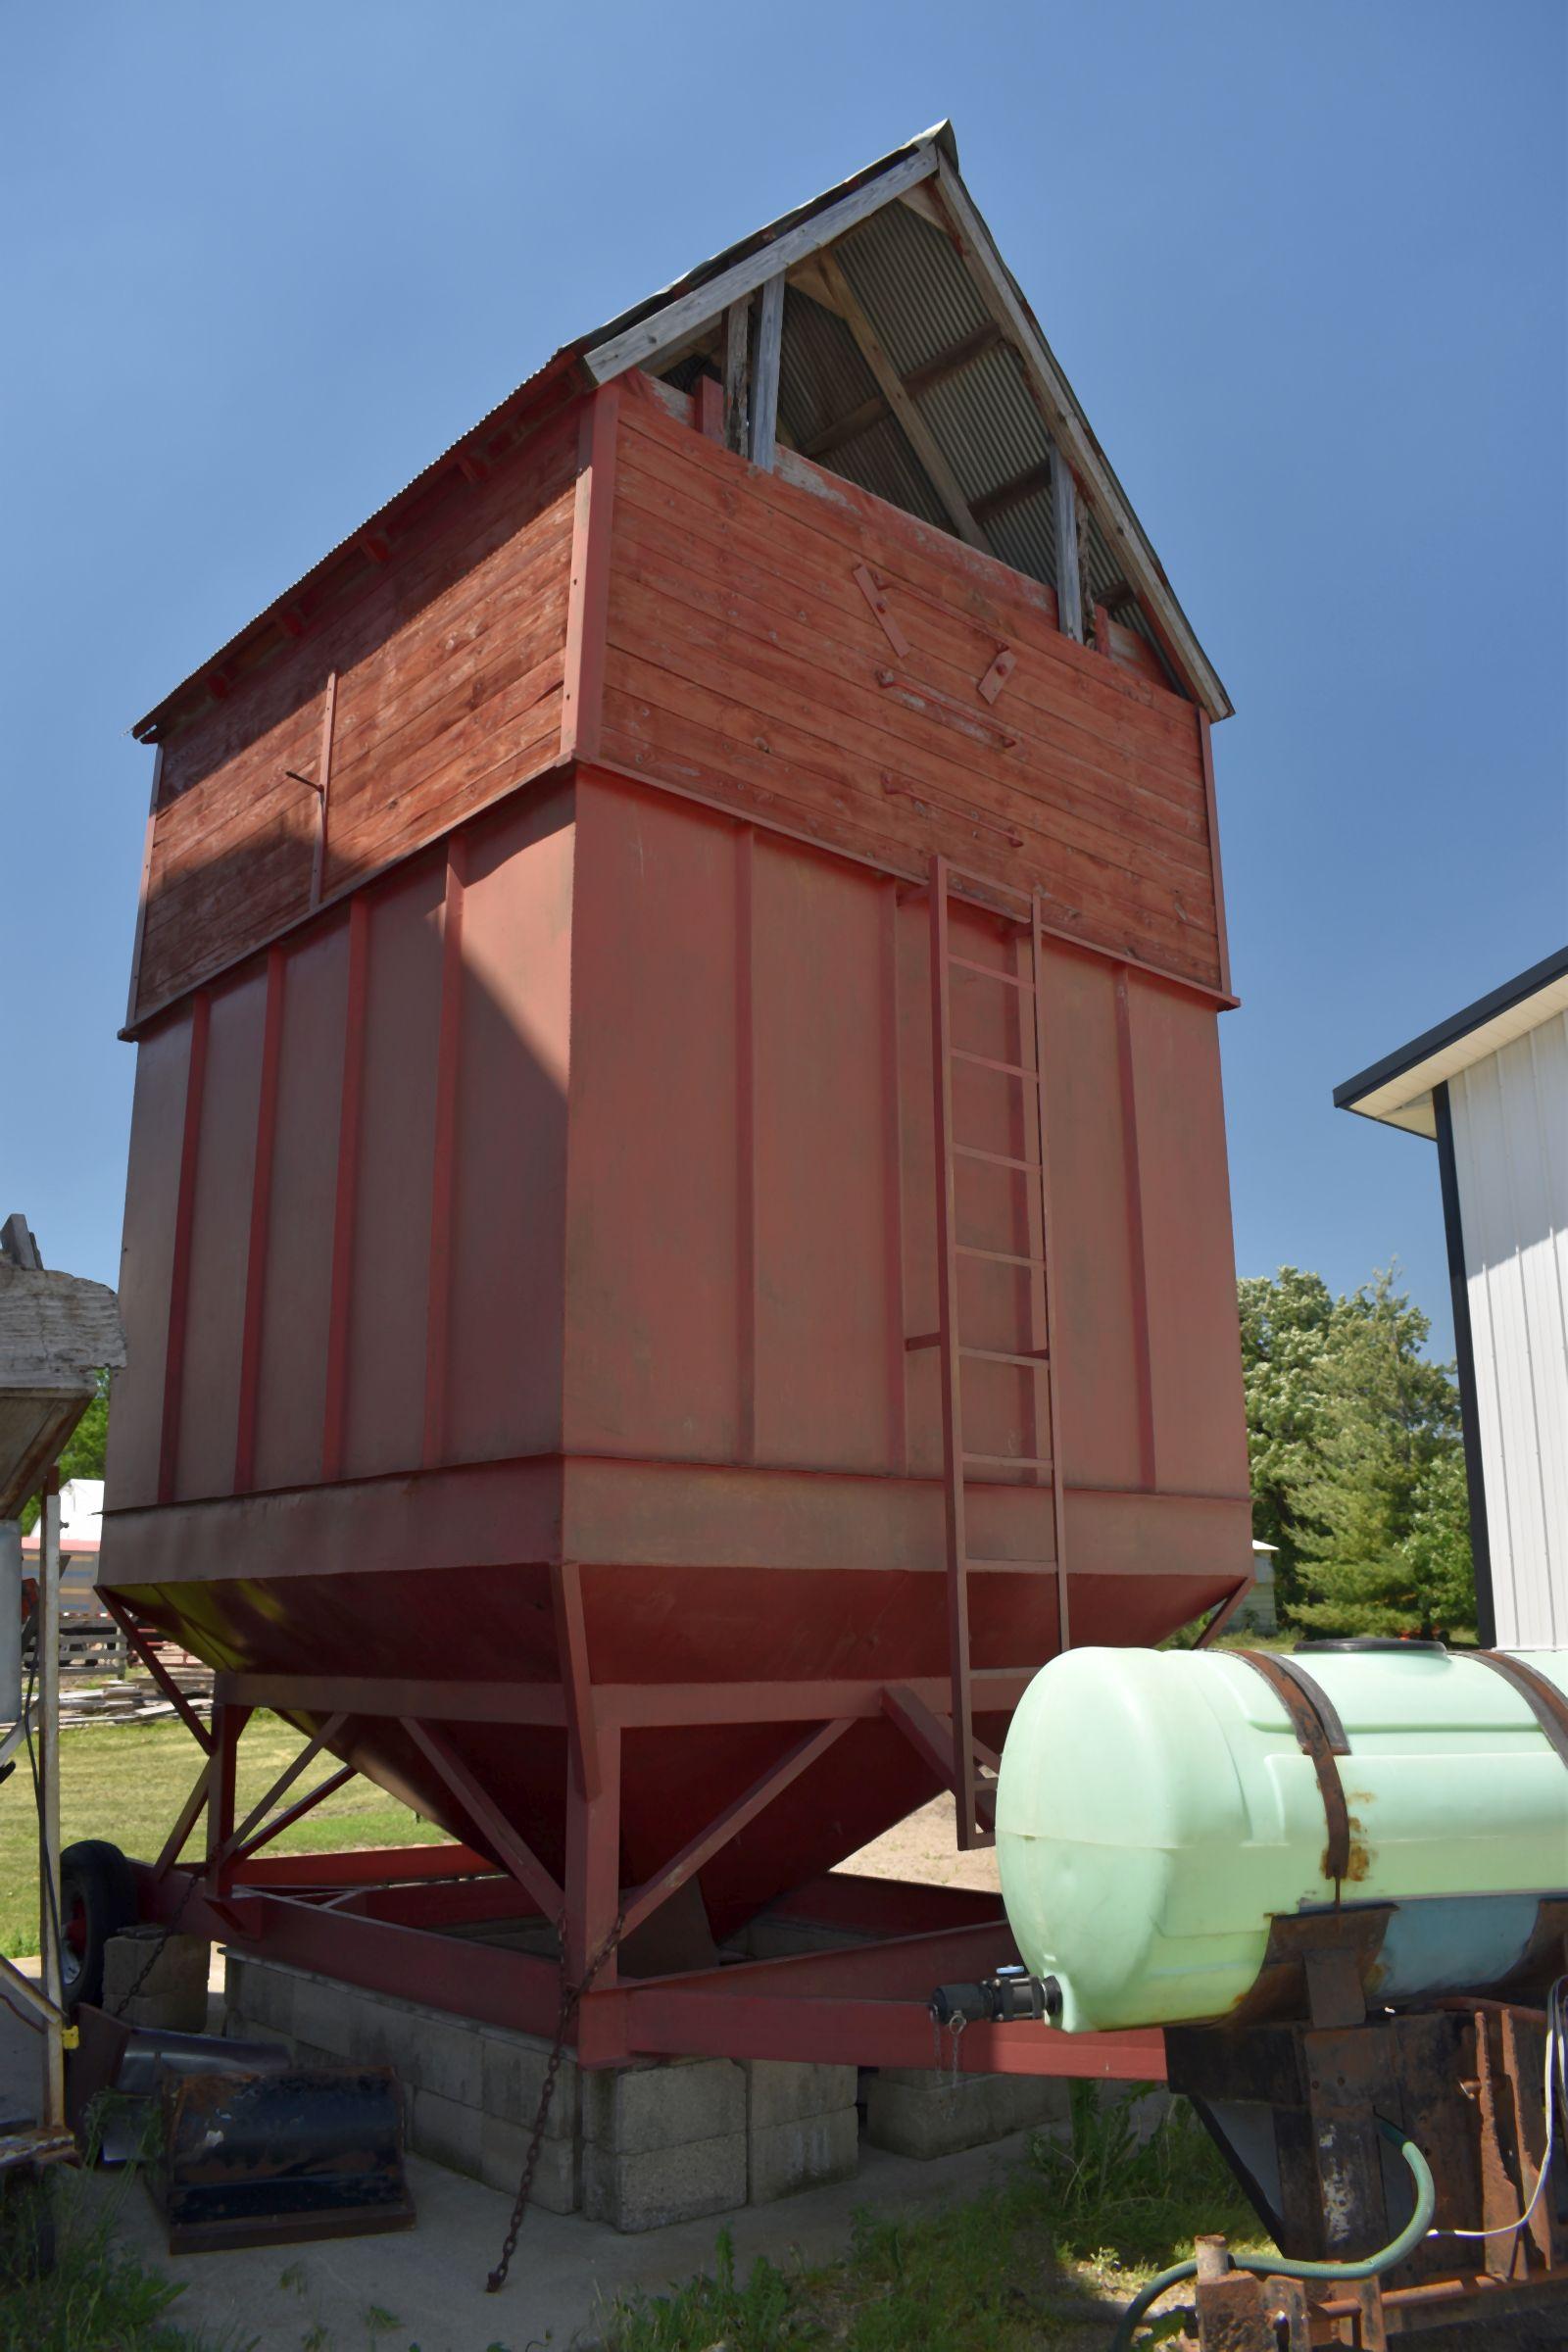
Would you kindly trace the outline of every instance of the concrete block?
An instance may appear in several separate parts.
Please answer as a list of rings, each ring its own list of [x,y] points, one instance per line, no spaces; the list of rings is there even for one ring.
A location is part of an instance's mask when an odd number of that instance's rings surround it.
[[[747,2202],[747,2151],[745,2132],[739,2130],[689,2142],[619,2154],[591,2141],[584,2144],[582,2162],[582,2204],[587,2217],[630,2233],[736,2210]]]
[[[318,2048],[348,2053],[350,2038],[350,2015],[356,1996],[352,1989],[333,1980],[302,1971],[293,1985],[289,2028],[295,2035]]]
[[[537,2037],[480,2028],[481,2074],[481,2105],[488,2116],[530,2128],[543,2086],[551,2044]],[[580,2113],[579,2071],[570,2052],[563,2052],[546,2128],[547,2139],[566,2139],[576,2135]]]
[[[745,2073],[740,2065],[726,2059],[666,2062],[588,2073],[582,2083],[583,2138],[621,2159],[666,2150],[679,2151],[723,2135],[740,2134],[743,2147],[747,2113]],[[693,2213],[727,2209],[701,2205]]]
[[[235,2010],[229,2010],[225,2017],[223,2029],[224,2037],[236,2040],[250,2040],[272,2043],[292,2049],[292,2039],[277,2029],[250,2018]]]
[[[748,2082],[748,2125],[752,2131],[813,2117],[829,2116],[847,2108],[854,2110],[858,2091],[858,2070],[852,2066],[757,2060],[744,2062]]]
[[[207,2022],[207,1983],[211,1945],[206,1938],[169,1933],[158,1927],[140,1926],[109,1937],[104,1948],[103,2007],[134,2026],[169,2032],[203,2033]]]
[[[481,2177],[482,2155],[480,2110],[418,2087],[406,2092],[410,2145],[417,2152],[477,2180]]]
[[[187,1993],[170,1996],[141,1993],[117,2004],[113,2012],[119,2020],[134,2030],[166,2034],[203,2033],[206,2027],[205,1999],[199,2009]]]
[[[407,2064],[409,2039],[402,2005],[371,1995],[357,1995],[343,2013],[348,2050],[358,2064],[393,2066],[411,2082],[415,2079]]]
[[[386,2063],[394,2064],[409,2082],[426,2090],[476,2109],[482,2104],[482,2047],[476,2026],[425,2010],[383,2011],[383,2020],[367,2020],[365,2013],[372,2005],[357,2002],[354,2023],[363,2042],[382,2039],[381,2025],[385,2022]]]
[[[748,2194],[751,2205],[762,2204],[818,2185],[853,2178],[858,2166],[858,2117],[854,2105],[827,2114],[752,2127],[748,2133]]]
[[[906,2156],[932,2158],[978,2146],[1029,2127],[1066,2132],[1071,2126],[1067,2083],[1039,2078],[964,2075],[955,2083],[950,2076],[927,2072],[883,2070],[872,2079],[867,2098],[866,2136],[872,2144]]]
[[[529,2200],[550,2212],[565,2214],[576,2210],[580,2197],[580,2169],[575,2139],[569,2136],[557,2139],[546,2138],[540,2148]],[[513,2198],[517,2188],[530,2138],[530,2129],[485,2114],[481,2120],[480,2148],[480,2177],[484,2183]]]
[[[276,1963],[264,1963],[228,1953],[225,1957],[225,1998],[228,2008],[285,2034],[292,2030],[295,1990],[300,1973]]]

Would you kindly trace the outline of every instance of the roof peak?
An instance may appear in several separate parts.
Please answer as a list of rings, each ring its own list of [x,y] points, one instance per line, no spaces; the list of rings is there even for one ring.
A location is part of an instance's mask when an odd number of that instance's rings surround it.
[[[719,373],[725,321],[771,283],[779,299],[781,436],[818,464],[1060,591],[1068,633],[1081,635],[1084,610],[1098,602],[1145,637],[1152,656],[1217,719],[1232,707],[1082,409],[959,175],[955,128],[947,119],[695,267],[682,277],[568,344],[136,724],[138,737],[162,735],[187,697],[224,692],[233,666],[262,636],[298,636],[289,609],[336,566],[353,575],[368,539],[394,541],[400,515],[445,467],[469,464],[506,418],[639,368],[678,382],[682,371]]]

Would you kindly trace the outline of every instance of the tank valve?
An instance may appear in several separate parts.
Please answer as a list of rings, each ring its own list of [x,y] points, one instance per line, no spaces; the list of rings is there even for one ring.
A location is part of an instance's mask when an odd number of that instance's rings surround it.
[[[927,2004],[935,2024],[945,2027],[956,2021],[981,2022],[1056,2021],[1062,2012],[1062,1991],[1054,1976],[1039,1981],[1018,1964],[1007,1964],[983,1982],[938,1985]]]

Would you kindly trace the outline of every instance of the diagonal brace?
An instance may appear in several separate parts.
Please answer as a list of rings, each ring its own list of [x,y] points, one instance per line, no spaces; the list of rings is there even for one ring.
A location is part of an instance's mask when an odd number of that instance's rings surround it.
[[[174,1865],[194,1825],[208,1803],[214,1774],[215,1758],[209,1753],[204,1759],[192,1788],[169,1835],[154,1866],[154,1880],[162,1880]]]
[[[849,1730],[856,1718],[844,1718],[819,1726],[805,1738],[694,1838],[657,1875],[636,1891],[623,1906],[622,1935],[627,1935],[702,1868],[725,1844],[738,1835],[760,1811],[823,1754]]]
[[[460,1804],[510,1874],[531,1894],[547,1918],[554,1921],[562,1917],[565,1906],[562,1888],[532,1850],[514,1830],[438,1729],[411,1718],[402,1718],[403,1728]]]
[[[204,1752],[211,1752],[214,1744],[213,1736],[197,1715],[127,1611],[114,1594],[104,1592],[100,1595],[106,1609],[159,1688],[173,1706]]]
[[[264,1823],[270,1811],[323,1748],[339,1735],[348,1718],[343,1712],[330,1717],[295,1757],[243,1821],[230,1833],[212,1861],[216,1870],[243,1849],[249,1852],[267,1841],[276,1831],[268,1831],[265,1836],[253,1838],[252,1833]],[[336,1776],[337,1785],[352,1774],[351,1767]],[[310,1803],[319,1802],[320,1790],[310,1792]],[[300,1807],[290,1808],[290,1818],[297,1817]]]
[[[242,1864],[357,1776],[354,1765],[346,1764],[302,1796],[292,1805],[269,1820],[257,1834],[235,1849],[232,1860]]]
[[[951,1727],[935,1714],[917,1693],[906,1687],[889,1686],[882,1690],[882,1709],[947,1788],[955,1788],[956,1779],[954,1736]],[[976,1761],[993,1773],[1000,1769],[999,1758],[971,1734],[971,1748]],[[996,1794],[992,1789],[976,1788],[977,1815],[982,1817],[988,1812],[994,1816]]]

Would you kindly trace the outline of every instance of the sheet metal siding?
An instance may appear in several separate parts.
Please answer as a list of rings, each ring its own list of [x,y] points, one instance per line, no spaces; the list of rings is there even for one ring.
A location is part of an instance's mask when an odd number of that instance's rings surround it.
[[[1475,1360],[1497,1639],[1500,1645],[1568,1645],[1568,1017],[1565,1012],[1450,1080],[1450,1099]]]

